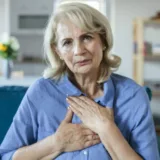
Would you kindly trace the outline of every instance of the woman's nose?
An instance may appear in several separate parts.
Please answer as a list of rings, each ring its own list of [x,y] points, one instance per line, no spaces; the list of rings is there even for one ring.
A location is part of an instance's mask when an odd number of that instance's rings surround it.
[[[78,42],[74,44],[74,48],[73,51],[74,55],[80,55],[84,53],[84,45],[82,43]]]

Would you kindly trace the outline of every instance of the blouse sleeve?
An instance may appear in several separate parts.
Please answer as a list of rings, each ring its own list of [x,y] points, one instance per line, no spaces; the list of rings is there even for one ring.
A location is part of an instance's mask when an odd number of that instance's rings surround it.
[[[132,147],[143,159],[148,160],[160,160],[159,155],[157,143],[157,139],[155,131],[155,127],[153,121],[152,113],[151,112],[150,103],[147,95],[144,89],[141,88],[138,92],[136,96],[135,101],[137,101],[140,103],[136,106],[138,106],[135,111],[134,114],[133,120],[135,125],[134,126],[131,132],[130,140],[130,144]]]

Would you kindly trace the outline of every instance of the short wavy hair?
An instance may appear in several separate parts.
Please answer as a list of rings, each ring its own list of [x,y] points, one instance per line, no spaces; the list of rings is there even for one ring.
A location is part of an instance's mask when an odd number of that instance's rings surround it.
[[[113,46],[113,37],[110,25],[106,17],[101,13],[97,10],[85,4],[75,2],[75,3],[60,4],[56,11],[52,13],[50,17],[45,31],[44,40],[44,50],[45,58],[47,59],[48,63],[48,68],[46,69],[45,70],[43,74],[44,78],[49,78],[53,79],[58,80],[64,75],[66,74],[66,73],[70,75],[73,74],[69,69],[65,63],[65,62],[61,60],[57,53],[52,49],[52,45],[57,45],[57,29],[58,23],[59,23],[64,20],[68,20],[69,21],[80,28],[81,29],[86,32],[98,33],[105,47],[105,49],[103,52],[103,58],[100,65],[100,70],[99,77],[97,81],[99,83],[100,83],[108,79],[110,75],[113,71],[117,70],[121,63],[121,58],[115,55],[111,54],[110,53],[111,50]]]

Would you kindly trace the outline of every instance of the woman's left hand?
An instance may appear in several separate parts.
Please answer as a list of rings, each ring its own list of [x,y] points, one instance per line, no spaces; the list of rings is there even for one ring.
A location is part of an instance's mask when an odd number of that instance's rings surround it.
[[[68,96],[67,101],[70,105],[70,107],[74,113],[78,116],[85,125],[93,131],[97,133],[98,134],[101,132],[105,125],[106,125],[110,122],[114,122],[114,117],[113,110],[112,108],[104,107],[101,106],[92,100],[87,97],[83,96],[78,96],[80,97],[69,97]]]

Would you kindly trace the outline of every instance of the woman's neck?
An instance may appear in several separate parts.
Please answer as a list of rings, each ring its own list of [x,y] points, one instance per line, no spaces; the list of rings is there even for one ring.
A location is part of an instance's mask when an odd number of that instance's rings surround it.
[[[96,74],[88,75],[80,75],[74,74],[76,75],[72,76],[73,77],[69,79],[73,82],[71,83],[73,83],[84,93],[89,97],[93,99],[95,98],[103,95],[103,90],[101,84],[98,84],[97,82],[98,76]]]

